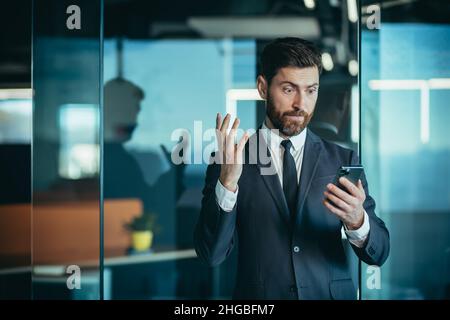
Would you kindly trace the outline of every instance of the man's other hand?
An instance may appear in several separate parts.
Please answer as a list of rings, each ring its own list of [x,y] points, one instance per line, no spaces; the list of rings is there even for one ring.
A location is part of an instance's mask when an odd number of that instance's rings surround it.
[[[325,197],[323,201],[324,205],[328,208],[330,212],[334,214],[346,225],[349,230],[355,230],[361,227],[364,221],[364,211],[363,204],[366,198],[366,195],[361,180],[358,180],[357,185],[354,184],[345,177],[341,177],[339,180],[340,184],[345,187],[346,191],[331,183],[327,184],[327,189],[324,193]]]

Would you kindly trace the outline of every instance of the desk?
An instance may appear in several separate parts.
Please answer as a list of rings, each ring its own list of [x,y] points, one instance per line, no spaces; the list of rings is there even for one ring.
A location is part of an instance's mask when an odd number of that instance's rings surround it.
[[[132,265],[146,263],[153,263],[172,260],[176,260],[193,258],[197,258],[197,255],[194,249],[187,249],[183,250],[176,250],[156,252],[142,254],[128,255],[109,257],[104,259],[104,267],[111,267],[125,265]],[[65,274],[66,265],[37,265],[33,267],[33,275],[60,275]],[[81,261],[77,264],[81,269],[86,268],[90,269],[95,268],[99,268],[99,260],[88,260],[86,261]]]

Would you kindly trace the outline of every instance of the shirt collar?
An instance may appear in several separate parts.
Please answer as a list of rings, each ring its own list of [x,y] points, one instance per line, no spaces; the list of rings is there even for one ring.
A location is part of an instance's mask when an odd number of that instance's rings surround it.
[[[264,139],[265,139],[266,143],[269,143],[266,141],[270,141],[270,146],[272,149],[277,148],[279,148],[281,143],[284,139],[283,137],[279,136],[276,132],[276,130],[270,130],[266,125],[264,120],[261,129],[265,129],[266,130],[262,130]],[[295,151],[301,150],[303,147],[305,143],[306,139],[306,133],[307,129],[305,128],[301,133],[295,136],[290,137],[289,139],[291,142]]]

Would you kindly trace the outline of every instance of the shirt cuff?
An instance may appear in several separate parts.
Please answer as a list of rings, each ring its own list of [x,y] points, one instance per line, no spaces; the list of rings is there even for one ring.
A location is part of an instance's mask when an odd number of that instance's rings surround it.
[[[216,196],[216,200],[218,204],[223,211],[230,212],[232,211],[235,205],[237,200],[237,196],[239,187],[237,185],[237,188],[235,192],[230,191],[221,184],[220,180],[218,180],[216,186],[215,190]]]
[[[356,246],[360,248],[363,247],[364,244],[368,236],[370,229],[369,218],[367,213],[364,209],[363,225],[359,229],[353,230],[349,230],[345,224],[344,225],[344,229],[349,241]]]

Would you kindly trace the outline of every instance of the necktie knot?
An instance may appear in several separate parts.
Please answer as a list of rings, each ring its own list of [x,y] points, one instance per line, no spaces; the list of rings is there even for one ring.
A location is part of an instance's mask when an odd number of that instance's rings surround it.
[[[290,139],[285,139],[287,140],[283,140],[281,143],[281,144],[284,148],[286,152],[289,152],[292,146],[292,141],[291,143]]]

